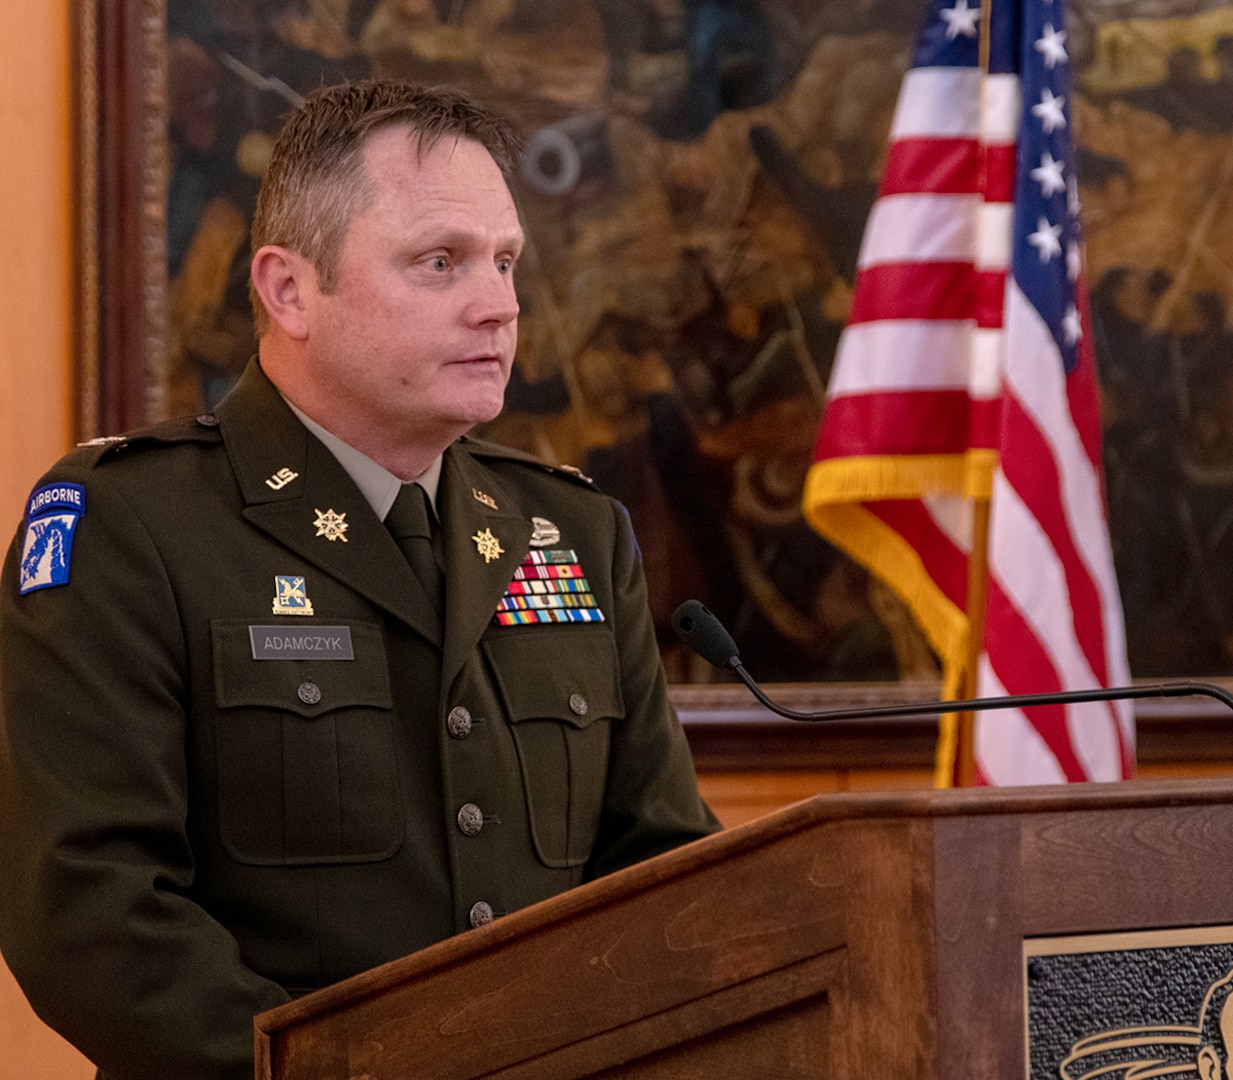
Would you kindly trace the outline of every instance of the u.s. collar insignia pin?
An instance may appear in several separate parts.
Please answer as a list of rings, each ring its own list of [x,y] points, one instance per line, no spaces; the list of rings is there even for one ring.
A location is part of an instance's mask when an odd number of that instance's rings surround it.
[[[317,530],[316,536],[323,536],[330,541],[340,540],[347,542],[346,532],[349,527],[345,520],[345,513],[339,514],[331,509],[324,512],[316,508],[317,518],[313,523]]]
[[[541,517],[536,516],[531,518],[533,529],[530,546],[534,548],[552,547],[559,544],[561,536],[559,527],[551,521]]]
[[[306,592],[305,578],[301,576],[280,575],[275,577],[276,589],[272,611],[273,615],[285,615],[310,616],[314,614],[312,603]]]
[[[298,478],[299,474],[288,467],[283,467],[270,477],[264,481],[272,490],[279,491],[294,479]]]
[[[499,509],[497,503],[494,498],[487,494],[472,487],[472,494],[475,500],[480,503],[493,510]]]
[[[471,537],[476,544],[478,553],[483,556],[486,564],[504,554],[504,550],[501,546],[498,539],[488,528]]]

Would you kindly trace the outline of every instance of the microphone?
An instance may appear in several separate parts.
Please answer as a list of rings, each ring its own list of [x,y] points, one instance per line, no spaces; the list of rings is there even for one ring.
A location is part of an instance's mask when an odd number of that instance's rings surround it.
[[[771,701],[741,663],[734,640],[717,617],[699,601],[691,599],[680,605],[672,616],[673,628],[685,644],[715,667],[735,673],[760,703],[773,712],[788,719],[813,722],[921,716],[934,712],[945,714],[1050,705],[1160,697],[1204,696],[1216,699],[1233,711],[1233,694],[1214,684],[1186,681],[1083,690],[1062,691],[933,702],[900,703],[867,707],[833,709],[815,712],[803,712],[787,708]]]

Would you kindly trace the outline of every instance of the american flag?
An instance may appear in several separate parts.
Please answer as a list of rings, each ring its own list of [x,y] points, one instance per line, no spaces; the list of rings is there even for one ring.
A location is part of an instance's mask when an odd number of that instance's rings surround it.
[[[883,180],[862,243],[851,313],[840,342],[804,499],[804,513],[818,531],[897,589],[943,661],[943,697],[961,697],[968,650],[968,564],[976,543],[974,501],[988,500],[987,608],[975,690],[981,696],[1106,687],[1128,683],[1123,621],[1108,535],[1101,464],[1098,398],[1088,321],[1070,115],[1064,0],[933,0],[928,7],[893,122]],[[1121,779],[1134,772],[1134,733],[1131,706],[1123,702],[979,712],[975,718],[975,781],[993,785]],[[953,717],[940,744],[939,777],[945,783],[954,762]],[[981,58],[982,21],[991,10],[986,67]]]

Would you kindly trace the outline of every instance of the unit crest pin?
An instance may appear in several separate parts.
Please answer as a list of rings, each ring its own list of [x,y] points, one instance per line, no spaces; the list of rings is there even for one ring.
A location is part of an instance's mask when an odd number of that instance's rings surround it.
[[[297,575],[275,575],[276,594],[273,600],[272,614],[277,615],[287,615],[310,616],[314,614],[313,606],[307,594],[305,577]]]

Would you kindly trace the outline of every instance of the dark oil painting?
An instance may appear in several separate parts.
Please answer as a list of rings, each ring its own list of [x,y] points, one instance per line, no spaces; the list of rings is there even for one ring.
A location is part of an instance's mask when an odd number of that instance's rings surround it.
[[[698,597],[731,627],[746,666],[760,681],[855,681],[936,677],[936,662],[897,600],[802,523],[799,505],[837,339],[849,308],[860,236],[877,188],[891,117],[921,8],[914,0],[205,0],[166,0],[168,187],[166,211],[169,412],[193,412],[216,401],[254,350],[246,286],[248,221],[272,137],[288,109],[320,83],[383,74],[460,85],[510,117],[527,145],[513,186],[530,242],[518,269],[521,339],[504,415],[479,433],[581,469],[629,507],[642,547],[664,657],[673,682],[703,681],[716,675],[677,646],[668,619],[682,599]],[[1079,0],[1068,10],[1072,102],[1104,419],[1108,505],[1135,677],[1233,675],[1233,213],[1233,10],[1205,2]]]

